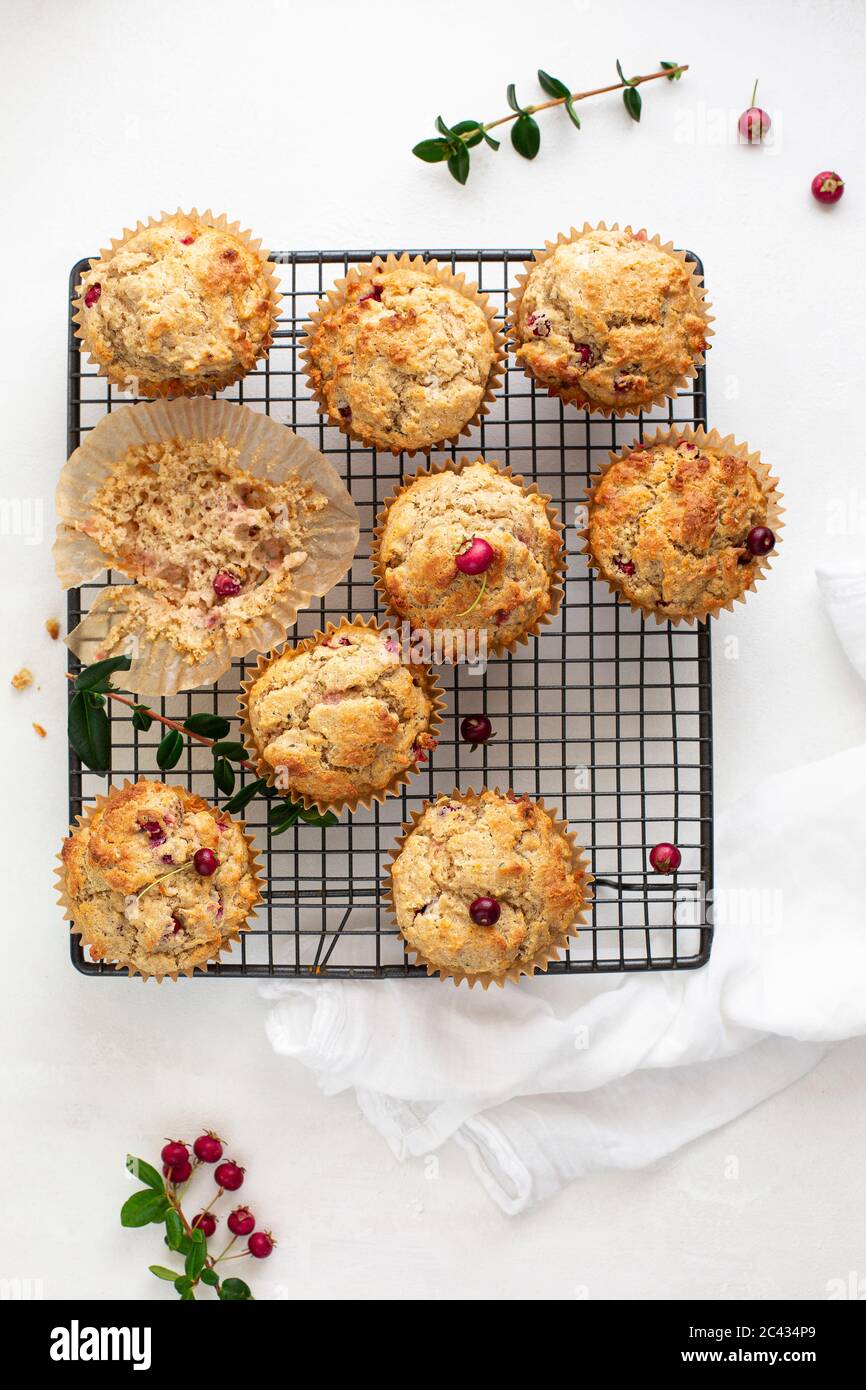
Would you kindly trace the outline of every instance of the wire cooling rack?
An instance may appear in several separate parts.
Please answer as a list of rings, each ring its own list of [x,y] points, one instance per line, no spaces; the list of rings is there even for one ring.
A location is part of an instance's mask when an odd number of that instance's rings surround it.
[[[712,830],[711,650],[707,625],[681,629],[647,622],[616,601],[579,556],[575,520],[588,477],[608,456],[659,423],[706,425],[705,371],[665,409],[617,422],[591,417],[539,392],[512,360],[493,410],[459,447],[436,452],[435,457],[485,453],[537,482],[552,498],[566,527],[569,562],[565,600],[555,621],[515,654],[490,660],[484,673],[465,666],[437,668],[448,702],[442,737],[430,761],[400,794],[325,829],[301,823],[279,836],[270,835],[263,800],[253,800],[245,815],[261,851],[268,885],[258,917],[229,957],[202,976],[403,977],[426,973],[410,964],[383,898],[382,871],[403,822],[428,796],[485,785],[543,797],[565,817],[590,856],[596,883],[591,919],[550,974],[690,969],[706,963],[711,948]],[[340,471],[360,511],[361,538],[354,564],[342,583],[300,615],[293,637],[303,637],[339,616],[380,612],[368,561],[376,514],[404,472],[411,475],[424,459],[395,458],[356,444],[320,420],[302,377],[298,346],[303,324],[321,293],[372,251],[278,253],[285,312],[267,362],[223,395],[269,414],[311,440]],[[83,363],[69,311],[68,442],[70,453],[105,413],[132,400]],[[503,315],[509,290],[530,250],[423,250],[477,282]],[[155,756],[162,726],[138,733],[124,707],[110,700],[113,781],[146,776],[161,779]],[[237,726],[236,695],[253,654],[212,687],[161,700],[158,711],[181,720],[198,711],[219,712]],[[227,799],[215,789],[209,752],[190,742],[169,779],[220,805]],[[69,753],[70,819],[107,785]],[[647,852],[658,841],[673,841],[683,852],[682,868],[671,878],[647,872]],[[496,737],[474,752],[458,738],[461,718],[484,711],[491,719]],[[68,626],[78,623],[111,574],[68,594]],[[85,974],[115,976],[114,967],[92,962],[73,936],[72,961]],[[82,259],[71,271],[71,291],[88,263]]]

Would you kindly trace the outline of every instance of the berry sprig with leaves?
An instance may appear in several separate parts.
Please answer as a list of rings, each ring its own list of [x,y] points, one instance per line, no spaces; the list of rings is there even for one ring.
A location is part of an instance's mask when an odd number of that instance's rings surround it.
[[[208,1250],[208,1239],[215,1235],[220,1217],[212,1210],[226,1192],[234,1193],[243,1185],[245,1170],[235,1162],[223,1160],[224,1142],[212,1131],[205,1131],[191,1147],[181,1140],[168,1140],[161,1151],[162,1175],[148,1161],[127,1154],[126,1169],[146,1185],[128,1198],[121,1208],[121,1224],[127,1228],[139,1228],[150,1224],[165,1225],[164,1241],[170,1252],[183,1258],[183,1270],[155,1263],[148,1268],[156,1278],[173,1283],[181,1301],[195,1301],[197,1287],[211,1287],[221,1301],[246,1301],[254,1299],[250,1288],[241,1278],[226,1277],[218,1267],[231,1260],[249,1257],[268,1258],[276,1244],[270,1232],[256,1229],[256,1219],[246,1204],[232,1210],[225,1223],[231,1238],[217,1256]],[[189,1221],[181,1204],[197,1168],[215,1163],[214,1175],[217,1190],[207,1205]],[[231,1253],[238,1239],[246,1238],[246,1250]]]
[[[104,659],[85,668],[73,679],[75,690],[68,712],[68,739],[84,766],[103,775],[110,770],[111,742],[106,702],[110,699],[131,708],[133,728],[146,733],[155,721],[167,729],[156,750],[156,761],[160,771],[171,771],[181,759],[187,738],[209,748],[214,758],[213,773],[216,788],[229,798],[224,809],[230,814],[239,814],[258,796],[273,803],[266,814],[271,834],[280,834],[302,821],[322,828],[336,825],[338,818],[331,812],[319,813],[278,795],[277,790],[258,777],[235,790],[234,763],[256,773],[255,764],[247,760],[243,743],[226,739],[232,726],[223,717],[205,712],[196,713],[180,723],[118,692],[110,683],[113,673],[130,669],[131,659],[127,655]]]
[[[470,170],[470,150],[483,142],[496,152],[501,143],[489,134],[490,130],[512,121],[510,136],[514,149],[526,159],[534,159],[539,151],[541,140],[540,126],[534,117],[538,113],[561,105],[577,130],[582,124],[573,104],[591,97],[614,91],[622,91],[624,105],[630,117],[637,122],[641,120],[642,100],[638,86],[663,77],[675,82],[689,66],[662,60],[658,72],[627,78],[618,59],[616,65],[619,82],[587,91],[573,92],[565,82],[539,68],[538,81],[551,100],[525,106],[518,101],[515,84],[509,84],[506,97],[511,113],[486,123],[471,119],[460,120],[449,127],[439,115],[435,123],[440,137],[423,140],[413,147],[413,154],[426,163],[446,162],[449,172],[461,185],[466,183]]]

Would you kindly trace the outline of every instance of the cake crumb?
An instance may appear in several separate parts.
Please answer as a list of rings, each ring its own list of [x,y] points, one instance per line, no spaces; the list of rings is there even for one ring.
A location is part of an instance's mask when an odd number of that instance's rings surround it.
[[[60,632],[60,624],[58,620],[52,617],[46,620],[45,624],[45,628],[52,640],[57,640]]]
[[[47,736],[47,732],[41,724],[34,722],[32,726],[35,731],[40,738],[44,738]]]
[[[27,667],[22,667],[11,679],[11,683],[14,688],[18,690],[23,690],[30,686],[33,682],[33,676],[31,671]]]

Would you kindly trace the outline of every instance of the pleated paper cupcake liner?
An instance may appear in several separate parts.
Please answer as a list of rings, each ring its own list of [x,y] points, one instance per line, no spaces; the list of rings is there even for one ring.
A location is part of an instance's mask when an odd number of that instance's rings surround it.
[[[269,253],[249,230],[242,230],[240,222],[229,220],[225,214],[214,215],[210,209],[200,213],[194,208],[187,212],[179,208],[173,213],[163,211],[156,217],[149,217],[146,222],[139,221],[133,229],[125,228],[119,238],[112,238],[110,246],[100,251],[99,256],[90,259],[87,273],[100,263],[110,259],[138,233],[180,216],[231,234],[246,244],[259,258],[269,291],[269,328],[257,355],[257,360],[264,358],[271,347],[278,321],[281,298],[275,266],[269,259]],[[106,377],[120,389],[151,398],[207,395],[224,389],[245,376],[248,370],[238,365],[220,375],[186,383],[153,381],[133,374],[122,364],[113,362],[103,363],[90,353],[85,332],[85,305],[80,284],[73,299],[75,335],[88,355],[88,361],[98,369],[98,374]]]
[[[374,619],[356,616],[353,620],[345,616],[336,624],[327,621],[325,628],[300,641],[259,657],[256,668],[248,673],[242,681],[239,702],[241,714],[241,735],[250,759],[255,763],[258,774],[270,787],[276,787],[293,801],[300,801],[306,811],[313,809],[322,814],[328,811],[338,814],[345,810],[354,815],[358,807],[369,808],[373,802],[383,803],[389,795],[397,795],[420,769],[420,760],[416,760],[412,766],[399,772],[383,787],[362,795],[329,801],[317,799],[282,784],[276,770],[265,761],[258,746],[252,724],[249,704],[251,688],[273,664],[288,652],[296,653],[310,650],[321,641],[352,627],[361,625],[373,632],[385,634],[394,630]],[[445,707],[444,695],[435,675],[427,664],[412,662],[412,669],[420,675],[425,691],[432,703],[428,732],[438,739],[443,719],[442,712]]]
[[[736,442],[733,435],[722,436],[715,428],[709,432],[700,427],[661,427],[616,453],[611,452],[607,461],[590,482],[586,499],[587,523],[578,533],[582,543],[580,553],[586,555],[589,564],[618,600],[626,604],[634,611],[655,619],[658,624],[691,625],[717,617],[721,611],[734,611],[734,602],[745,602],[747,593],[756,591],[758,582],[764,579],[771,568],[771,555],[775,554],[776,546],[769,556],[757,557],[758,571],[742,592],[726,603],[709,604],[691,616],[670,616],[654,607],[641,605],[629,598],[621,586],[602,571],[592,552],[590,542],[590,518],[597,489],[610,468],[637,450],[649,450],[658,446],[688,443],[695,445],[698,450],[707,449],[740,459],[748,463],[759,482],[767,503],[767,525],[774,533],[778,547],[779,532],[783,525],[779,480],[773,476],[757,451],[750,451],[748,444]]]
[[[236,820],[225,812],[220,812],[220,818],[240,828],[249,854],[249,869],[256,883],[257,895],[244,922],[239,926],[226,934],[216,953],[205,960],[177,970],[160,974],[144,972],[127,960],[103,958],[101,963],[113,966],[118,973],[124,973],[130,978],[138,976],[145,982],[153,978],[159,983],[166,978],[176,982],[180,974],[191,978],[195,972],[207,973],[209,964],[217,964],[222,956],[231,954],[233,943],[240,940],[241,934],[249,929],[249,917],[256,917],[256,910],[263,900],[262,887],[263,867],[258,857],[258,852],[242,821]],[[71,922],[70,932],[80,937],[83,948],[90,945],[82,928],[77,925],[75,919],[76,903],[69,897],[66,880],[66,867],[60,853],[57,857],[55,885],[59,904],[64,910],[64,920]],[[86,807],[70,828],[70,835],[89,825],[93,818],[109,803],[113,796],[135,784],[126,778],[121,785],[109,784],[105,793],[97,793],[94,804]],[[216,810],[201,798],[195,797],[201,809]]]
[[[689,261],[683,251],[676,249],[671,241],[663,242],[658,234],[649,237],[643,230],[634,234],[630,225],[621,229],[618,222],[608,226],[604,221],[594,225],[587,223],[579,230],[573,226],[568,233],[559,233],[554,241],[546,241],[544,250],[535,251],[531,260],[524,262],[523,272],[518,274],[516,286],[510,294],[507,312],[507,329],[511,351],[516,351],[521,345],[517,327],[518,314],[530,273],[564,245],[576,242],[588,233],[599,231],[624,231],[652,244],[682,263],[690,273],[695,294],[695,308],[704,318],[706,339],[714,334],[710,325],[715,320],[709,312],[711,305],[707,298],[702,276],[693,262]],[[607,406],[589,401],[573,402],[591,414],[621,418],[663,406],[697,376],[697,370],[705,361],[705,351],[696,355],[690,368],[666,389],[642,405]],[[557,387],[550,387],[539,381],[528,367],[524,366],[523,371],[527,377],[553,397],[561,397],[568,403],[568,391]]]
[[[87,616],[67,637],[67,643],[85,665],[115,653],[118,642],[133,655],[128,686],[140,695],[165,696],[215,682],[239,657],[269,649],[283,641],[296,622],[299,611],[332,589],[351,567],[360,532],[357,509],[336,469],[307,441],[266,415],[237,404],[200,398],[123,407],[102,418],[63,467],[56,491],[58,529],[53,551],[57,574],[65,588],[89,582],[117,561],[74,526],[90,520],[93,497],[131,447],[174,440],[219,438],[238,452],[237,467],[276,484],[293,474],[327,499],[328,505],[310,516],[304,535],[306,557],[292,575],[292,586],[277,595],[269,612],[247,621],[233,638],[222,632],[206,657],[196,663],[165,636],[147,637],[144,627],[115,639],[111,635],[124,618],[130,585],[109,585],[98,595]]]

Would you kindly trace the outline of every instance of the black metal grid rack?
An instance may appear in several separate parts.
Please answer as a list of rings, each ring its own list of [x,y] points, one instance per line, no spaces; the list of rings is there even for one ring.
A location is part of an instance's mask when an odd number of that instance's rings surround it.
[[[589,475],[608,455],[659,423],[706,424],[705,370],[667,409],[616,422],[591,417],[537,391],[511,358],[503,389],[480,428],[447,455],[486,453],[536,481],[558,508],[566,529],[569,563],[565,602],[555,621],[513,655],[491,659],[483,675],[465,666],[437,668],[448,702],[441,740],[430,761],[400,794],[325,829],[303,823],[275,838],[269,833],[262,800],[253,801],[245,814],[260,848],[267,880],[266,897],[252,928],[208,976],[402,977],[425,973],[407,962],[397,928],[383,903],[381,873],[402,822],[432,794],[485,784],[541,796],[567,819],[591,857],[596,897],[588,925],[550,974],[695,968],[706,962],[711,948],[712,824],[711,650],[708,627],[683,628],[644,622],[595,581],[577,547],[575,516]],[[361,514],[361,541],[347,578],[300,616],[294,636],[304,636],[341,615],[379,611],[368,563],[373,525],[380,506],[405,471],[411,475],[423,460],[400,459],[359,446],[320,420],[301,374],[297,345],[303,322],[322,291],[372,251],[278,253],[285,310],[268,361],[224,395],[268,413],[310,439],[340,470]],[[83,363],[69,315],[68,449],[70,453],[104,413],[130,401]],[[424,250],[477,282],[503,314],[509,289],[529,250]],[[112,779],[161,775],[154,760],[161,726],[137,733],[123,706],[111,701]],[[216,686],[161,701],[159,712],[183,719],[202,709],[237,720],[236,696],[246,663],[236,663]],[[190,743],[170,777],[217,803],[209,752]],[[107,784],[69,755],[71,819]],[[461,718],[485,709],[497,737],[474,753],[457,737]],[[648,849],[664,839],[683,849],[682,868],[670,878],[648,872]],[[69,593],[67,617],[72,628],[110,575]],[[73,936],[72,961],[85,974],[114,976],[115,968],[91,962]],[[71,288],[88,264],[84,259],[72,269]]]

